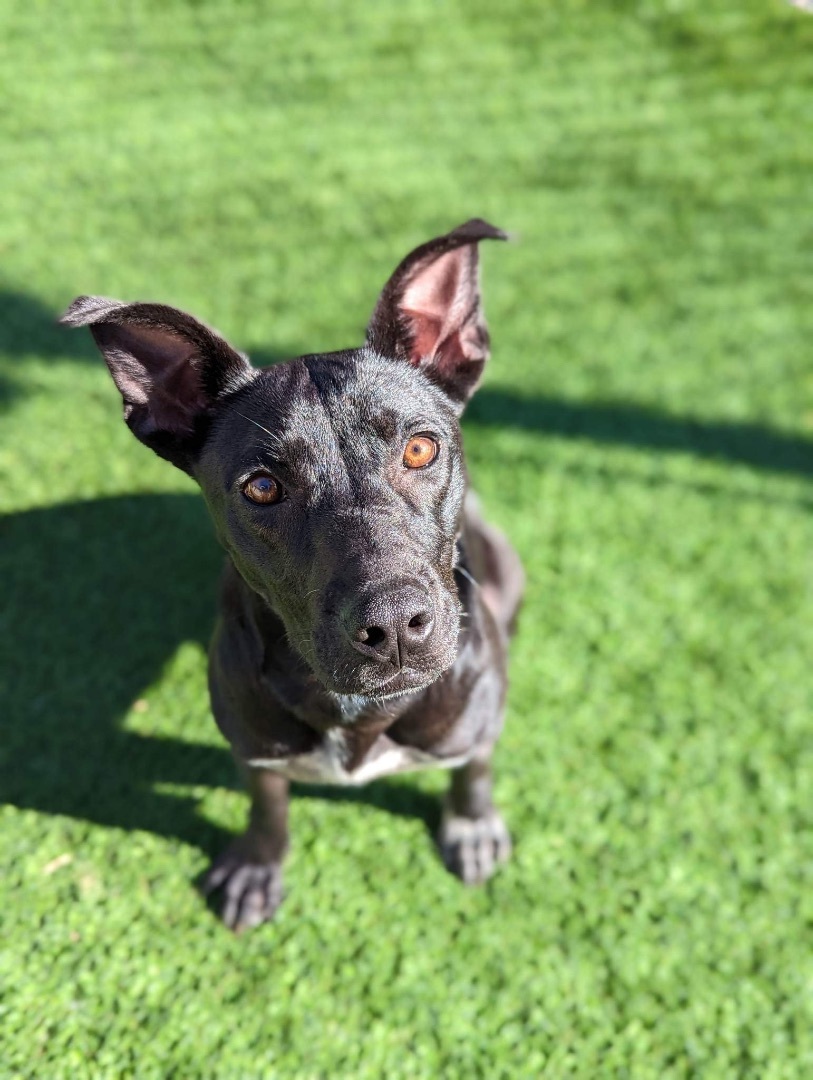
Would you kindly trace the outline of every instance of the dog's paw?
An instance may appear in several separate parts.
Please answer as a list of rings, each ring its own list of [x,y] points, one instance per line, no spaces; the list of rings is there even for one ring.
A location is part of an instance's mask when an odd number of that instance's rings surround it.
[[[448,870],[457,876],[467,885],[481,884],[491,877],[498,867],[510,857],[512,846],[509,832],[501,816],[495,809],[485,816],[474,819],[452,814],[447,811],[442,821],[438,835],[438,844],[443,861]]]
[[[282,868],[279,861],[263,863],[251,861],[238,841],[217,858],[201,880],[200,887],[205,897],[221,889],[223,894],[221,917],[226,926],[238,933],[272,919],[282,900]]]

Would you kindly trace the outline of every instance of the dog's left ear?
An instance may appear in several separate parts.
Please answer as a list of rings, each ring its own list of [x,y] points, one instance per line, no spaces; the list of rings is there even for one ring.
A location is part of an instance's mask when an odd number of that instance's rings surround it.
[[[383,289],[367,329],[367,343],[381,355],[406,360],[422,370],[456,402],[463,405],[473,393],[489,354],[489,336],[482,308],[478,270],[478,242],[485,239],[508,240],[506,234],[483,220],[472,219],[449,233],[425,243],[405,257]]]

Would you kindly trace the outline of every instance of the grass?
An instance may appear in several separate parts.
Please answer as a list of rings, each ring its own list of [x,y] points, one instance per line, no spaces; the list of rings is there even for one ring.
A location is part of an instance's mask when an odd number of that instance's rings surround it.
[[[638,2],[326,4],[132,1],[117,10],[82,0],[61,9],[10,0],[0,41],[0,406],[0,647],[3,657],[0,859],[0,1075],[20,1077],[705,1077],[803,1078],[813,1074],[813,798],[811,556],[813,533],[812,18],[782,2]],[[87,338],[54,330],[53,318],[79,291],[172,302],[196,312],[262,360],[356,343],[381,283],[407,248],[478,213],[515,232],[521,242],[484,251],[485,291],[496,355],[465,425],[471,469],[489,514],[511,534],[529,571],[528,598],[514,656],[508,724],[498,755],[498,795],[517,840],[516,859],[484,890],[467,892],[442,871],[429,839],[442,777],[395,778],[352,793],[300,788],[295,799],[287,899],[275,924],[237,940],[220,928],[191,883],[245,816],[246,802],[207,710],[204,663],[219,557],[192,484],[137,444],[120,421],[118,396]]]

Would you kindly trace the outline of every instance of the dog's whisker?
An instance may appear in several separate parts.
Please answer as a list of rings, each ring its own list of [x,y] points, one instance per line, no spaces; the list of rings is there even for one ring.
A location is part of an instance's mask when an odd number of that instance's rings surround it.
[[[252,418],[243,413],[230,404],[226,403],[226,407],[230,410],[256,426],[276,441],[277,437],[274,433]]]
[[[474,578],[465,567],[460,564],[455,567],[455,569],[470,581],[478,590],[481,586]]]

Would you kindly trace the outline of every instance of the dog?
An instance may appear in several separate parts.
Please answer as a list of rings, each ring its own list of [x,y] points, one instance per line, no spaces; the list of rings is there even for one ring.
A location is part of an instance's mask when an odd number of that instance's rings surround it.
[[[437,839],[444,865],[468,884],[484,882],[511,853],[510,835],[492,800],[491,755],[503,723],[507,650],[524,589],[521,563],[506,538],[483,520],[467,482],[458,421],[490,353],[479,287],[478,244],[507,234],[476,218],[415,249],[399,264],[379,295],[362,348],[308,355],[261,370],[193,316],[169,306],[81,296],[61,319],[68,327],[89,327],[123,399],[125,421],[138,440],[197,480],[227,556],[208,667],[213,716],[237,758],[252,798],[248,828],[212,865],[201,883],[206,894],[222,891],[221,918],[237,932],[271,919],[282,898],[282,863],[288,847],[287,813],[290,781],[357,784],[400,771],[436,766],[453,770]]]

